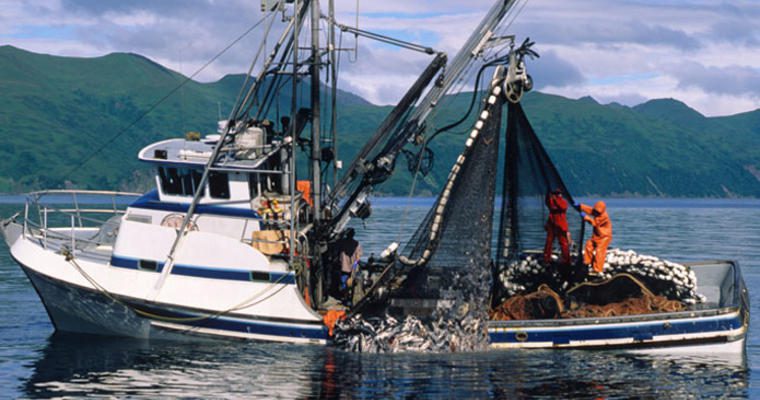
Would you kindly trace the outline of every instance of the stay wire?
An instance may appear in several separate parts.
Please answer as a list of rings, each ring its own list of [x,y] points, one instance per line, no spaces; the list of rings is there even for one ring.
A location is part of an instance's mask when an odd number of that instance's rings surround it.
[[[180,84],[175,87],[141,114],[127,126],[110,138],[103,144],[94,151],[89,154],[84,160],[64,174],[64,179],[69,178],[82,167],[108,146],[128,131],[175,93],[196,77],[200,73],[256,28],[267,19],[266,15],[254,24],[203,65],[191,75],[183,80]]]
[[[149,312],[136,307],[118,298],[106,289],[93,278],[77,263],[73,254],[71,251],[64,249],[62,253],[68,262],[97,290],[113,301],[124,306],[139,315],[161,321],[168,322],[197,322],[217,318],[238,310],[256,305],[270,298],[284,288],[284,285],[274,292],[261,299],[257,299],[282,282],[289,274],[284,274],[279,278],[263,289],[247,299],[228,309],[194,317],[170,317]]]

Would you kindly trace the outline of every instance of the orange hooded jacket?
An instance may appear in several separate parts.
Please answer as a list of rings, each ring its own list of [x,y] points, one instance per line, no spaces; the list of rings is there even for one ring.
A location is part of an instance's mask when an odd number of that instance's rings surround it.
[[[602,239],[611,240],[612,238],[612,223],[606,211],[606,204],[602,201],[598,201],[593,208],[585,204],[581,204],[580,207],[583,212],[587,214],[584,218],[587,221],[593,226],[593,233],[592,240],[604,240]],[[595,210],[599,214],[593,217],[593,213]]]

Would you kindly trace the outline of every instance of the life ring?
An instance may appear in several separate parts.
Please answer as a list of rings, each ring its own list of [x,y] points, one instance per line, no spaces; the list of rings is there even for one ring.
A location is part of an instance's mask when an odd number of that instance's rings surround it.
[[[178,213],[173,213],[168,215],[163,218],[160,225],[163,227],[174,228],[172,229],[178,230],[181,228],[185,220],[185,215]],[[197,225],[191,220],[188,224],[186,229],[189,231],[198,231]]]

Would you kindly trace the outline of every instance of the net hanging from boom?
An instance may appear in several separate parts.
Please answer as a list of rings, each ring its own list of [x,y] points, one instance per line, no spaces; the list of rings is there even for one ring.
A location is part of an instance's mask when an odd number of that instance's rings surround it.
[[[501,88],[497,85],[492,88],[492,94],[485,104],[466,142],[466,147],[452,168],[445,186],[435,203],[404,249],[403,254],[409,254],[402,260],[409,260],[428,269],[445,268],[481,268],[490,263],[493,211],[497,171],[502,110],[504,99],[499,95]]]
[[[578,248],[582,239],[581,234],[582,222],[579,214],[573,211],[572,207],[574,200],[546,151],[537,137],[520,103],[509,103],[506,146],[506,153],[504,161],[504,178],[497,245],[496,264],[501,265],[513,259],[519,258],[523,253],[535,251],[542,252],[546,237],[545,225],[549,215],[549,211],[546,205],[546,195],[555,190],[559,190],[568,204],[567,220],[572,243]]]

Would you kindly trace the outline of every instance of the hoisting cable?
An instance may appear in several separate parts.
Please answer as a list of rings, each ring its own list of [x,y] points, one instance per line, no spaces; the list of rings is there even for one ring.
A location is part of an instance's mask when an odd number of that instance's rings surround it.
[[[416,184],[418,179],[420,167],[422,163],[422,159],[424,151],[427,147],[427,143],[423,141],[421,150],[418,154],[418,158],[415,164],[415,170],[413,173],[413,177],[409,192],[407,198],[407,205],[404,209],[402,217],[400,226],[403,227],[405,226],[408,216],[409,211],[411,207],[410,202],[413,196],[416,189]],[[401,238],[402,232],[406,231],[403,229],[398,229],[397,234],[396,242],[401,244]]]
[[[467,112],[458,120],[436,130],[425,142],[427,144],[440,134],[456,127],[466,121],[474,108],[476,100],[479,96],[478,91],[483,72],[487,68],[500,63],[503,63],[508,57],[508,55],[500,57],[485,64],[480,68],[476,76],[474,90],[472,93],[471,100]]]
[[[262,37],[264,38],[255,56],[250,65],[243,83],[236,98],[234,107],[230,114],[230,119],[236,119],[237,115],[236,115],[239,110],[248,100],[252,93],[253,87],[251,87],[243,100],[241,100],[251,78],[251,75],[266,45],[266,41],[275,19],[276,13],[272,13],[272,16],[266,28]]]
[[[152,313],[136,307],[118,298],[112,294],[87,273],[76,261],[74,256],[69,249],[64,248],[60,252],[65,258],[94,288],[113,301],[123,306],[144,317],[166,322],[195,322],[218,318],[235,311],[256,305],[270,298],[286,287],[283,285],[277,290],[262,299],[258,299],[283,281],[289,274],[284,274],[279,278],[263,289],[247,299],[228,309],[208,314],[195,317],[171,317]]]
[[[103,144],[93,151],[89,153],[85,159],[68,171],[63,177],[69,177],[77,171],[104,149],[128,131],[175,93],[196,77],[200,73],[256,28],[265,21],[268,15],[266,15],[254,24],[198,69],[151,106],[128,125],[110,138]]]
[[[502,63],[507,60],[509,55],[508,54],[490,61],[482,66],[478,72],[476,79],[474,91],[471,100],[468,111],[461,119],[439,129],[434,132],[427,140],[427,142],[433,140],[436,136],[457,126],[466,121],[474,107],[475,101],[478,96],[478,89],[482,73],[485,68]],[[511,18],[503,27],[499,28],[502,32],[508,30],[527,5],[529,0],[524,0],[517,10],[516,12],[510,12],[509,14]]]

